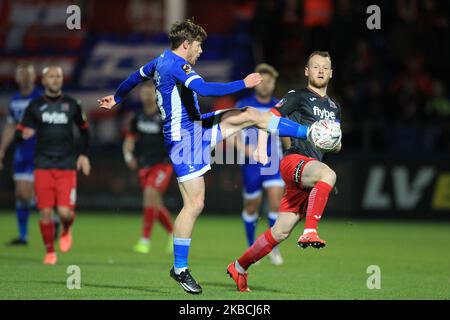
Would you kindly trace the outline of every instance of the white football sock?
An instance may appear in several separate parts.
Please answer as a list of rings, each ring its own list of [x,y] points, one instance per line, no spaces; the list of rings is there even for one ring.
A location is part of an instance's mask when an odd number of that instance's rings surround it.
[[[235,266],[236,270],[240,273],[244,273],[247,271],[238,263],[237,259],[235,262]]]
[[[187,267],[180,268],[174,267],[175,274],[179,275],[180,273],[188,269],[187,268]]]
[[[316,229],[304,229],[303,235],[304,234],[311,232],[317,232]]]

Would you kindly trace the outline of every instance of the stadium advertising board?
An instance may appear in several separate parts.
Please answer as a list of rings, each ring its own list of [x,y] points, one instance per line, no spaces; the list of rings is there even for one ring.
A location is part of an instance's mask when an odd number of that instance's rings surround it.
[[[361,193],[357,207],[357,211],[364,215],[372,216],[378,213],[383,217],[394,216],[399,218],[413,216],[427,218],[432,216],[438,218],[450,217],[450,159],[434,158],[416,160],[414,159],[392,158],[388,161],[366,160],[361,162],[359,166],[359,173],[356,178],[356,187]]]

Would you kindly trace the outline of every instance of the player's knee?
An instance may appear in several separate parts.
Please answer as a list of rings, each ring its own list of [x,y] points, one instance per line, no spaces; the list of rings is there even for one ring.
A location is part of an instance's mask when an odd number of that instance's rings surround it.
[[[24,189],[20,189],[16,191],[15,196],[18,201],[25,202],[29,201],[31,197],[31,194],[25,190]]]
[[[247,107],[243,112],[244,116],[243,116],[246,123],[248,123],[251,125],[257,124],[259,121],[260,115],[261,113],[255,108],[251,107]]]
[[[274,226],[272,229],[272,235],[276,241],[281,242],[285,240],[289,237],[290,233],[290,231],[284,230],[280,228],[278,228]]]
[[[53,210],[49,208],[43,208],[45,209],[41,209],[40,212],[41,221],[44,223],[50,223],[52,220],[52,216]]]
[[[281,200],[276,200],[278,201],[269,201],[269,211],[272,212],[278,212],[279,208],[279,204]]]
[[[251,202],[247,202],[244,207],[246,212],[250,215],[257,215],[258,213],[259,206],[258,203]]]
[[[336,182],[337,176],[335,172],[331,169],[328,167],[325,168],[322,173],[321,180],[327,182],[329,185],[334,186]]]
[[[203,210],[204,206],[204,199],[202,198],[196,198],[198,199],[193,199],[189,201],[185,205],[186,209],[188,209],[191,213],[195,215],[199,215]]]
[[[65,207],[58,207],[57,209],[58,215],[64,218],[69,217],[70,217],[70,209]]]

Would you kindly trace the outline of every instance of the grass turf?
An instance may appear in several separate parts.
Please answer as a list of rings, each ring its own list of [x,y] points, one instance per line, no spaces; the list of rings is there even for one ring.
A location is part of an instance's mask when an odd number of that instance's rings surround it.
[[[11,213],[0,215],[0,299],[220,299],[404,299],[450,299],[450,224],[446,222],[356,221],[323,219],[320,228],[321,236],[328,241],[327,247],[320,250],[311,248],[301,249],[296,246],[296,241],[301,229],[298,225],[290,238],[279,246],[286,261],[281,267],[272,266],[266,258],[259,265],[250,267],[249,285],[253,293],[236,293],[234,283],[225,273],[226,266],[246,249],[243,227],[239,217],[202,216],[197,223],[190,252],[190,269],[203,288],[203,294],[198,296],[188,295],[168,275],[173,256],[164,252],[168,238],[159,224],[154,228],[151,254],[140,254],[130,251],[140,234],[140,216],[133,214],[91,214],[80,212],[74,226],[74,246],[68,254],[58,253],[58,265],[48,266],[42,264],[44,250],[39,231],[36,213],[30,219],[30,245],[26,247],[10,247],[3,245],[16,233],[15,216]],[[78,265],[81,270],[81,290],[69,290],[66,286],[69,265]],[[368,290],[366,284],[369,275],[366,270],[372,264],[381,268],[381,289]],[[266,219],[261,219],[258,227],[259,235],[267,226]]]

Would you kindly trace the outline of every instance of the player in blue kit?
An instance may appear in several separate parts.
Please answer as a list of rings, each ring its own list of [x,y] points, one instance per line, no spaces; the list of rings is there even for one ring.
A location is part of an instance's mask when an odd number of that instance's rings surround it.
[[[33,205],[33,189],[34,153],[36,142],[36,138],[34,137],[28,140],[25,140],[15,145],[14,160],[14,172],[16,207],[17,220],[19,232],[19,237],[14,239],[9,243],[12,245],[28,245],[28,221],[30,210]],[[9,104],[7,118],[0,145],[0,170],[3,170],[3,161],[6,151],[13,141],[15,132],[16,126],[22,119],[25,110],[31,100],[40,96],[41,92],[35,87],[36,74],[33,65],[29,64],[21,64],[16,68],[15,79],[20,90],[14,94]]]
[[[236,144],[239,150],[245,154],[245,163],[241,165],[241,172],[243,187],[243,197],[244,207],[242,213],[248,246],[251,247],[255,240],[255,231],[263,198],[262,195],[264,188],[268,202],[268,218],[270,228],[274,225],[278,215],[278,209],[284,190],[284,182],[281,177],[279,171],[279,162],[282,157],[282,150],[279,137],[275,136],[271,136],[268,140],[268,156],[271,162],[278,162],[264,165],[258,162],[253,161],[253,152],[257,147],[257,141],[258,129],[253,127],[245,129],[241,133],[241,137],[236,140]],[[254,94],[238,101],[235,107],[240,108],[248,106],[254,107],[260,111],[267,112],[277,104],[278,99],[272,96],[275,89],[278,72],[271,66],[267,64],[261,64],[255,67],[255,72],[259,73],[263,78],[263,82],[254,88]],[[277,265],[281,265],[283,260],[278,247],[275,247],[268,256],[272,264]],[[287,148],[290,144],[289,138],[281,138]]]
[[[262,82],[262,76],[257,73],[250,74],[245,79],[227,83],[214,83],[206,82],[192,68],[202,52],[201,44],[207,36],[205,30],[191,21],[187,20],[172,25],[169,35],[172,50],[167,50],[132,74],[122,82],[114,95],[106,96],[98,101],[101,108],[110,109],[121,102],[134,87],[145,80],[153,79],[158,105],[163,123],[164,144],[175,171],[183,201],[183,207],[175,220],[174,229],[174,264],[170,271],[170,276],[178,282],[186,292],[194,294],[202,293],[202,289],[188,269],[188,257],[194,224],[204,207],[205,184],[203,176],[210,168],[210,155],[217,142],[235,134],[244,128],[252,126],[276,133],[281,136],[290,136],[306,140],[309,132],[308,127],[277,116],[269,112],[260,112],[254,108],[231,109],[202,114],[198,103],[197,94],[204,96],[221,96],[234,93],[247,88],[253,88]]]

